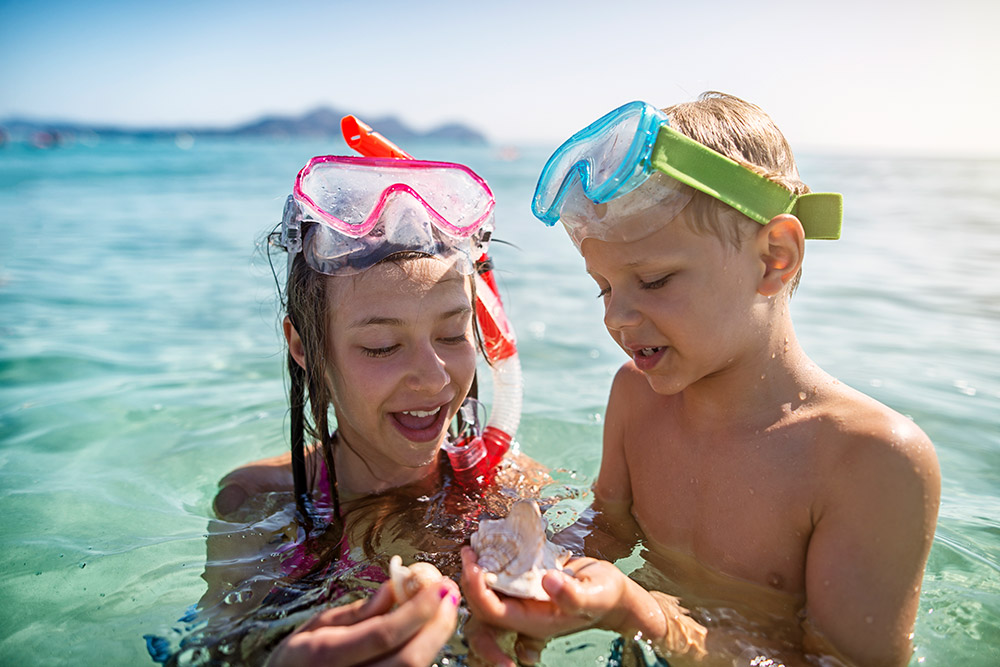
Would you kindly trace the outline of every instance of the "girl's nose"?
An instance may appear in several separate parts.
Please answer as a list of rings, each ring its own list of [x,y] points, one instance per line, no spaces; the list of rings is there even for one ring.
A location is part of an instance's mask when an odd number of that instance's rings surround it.
[[[429,345],[415,351],[413,362],[408,375],[408,384],[411,389],[434,395],[439,392],[450,383],[451,379],[444,361],[437,353],[433,346]]]

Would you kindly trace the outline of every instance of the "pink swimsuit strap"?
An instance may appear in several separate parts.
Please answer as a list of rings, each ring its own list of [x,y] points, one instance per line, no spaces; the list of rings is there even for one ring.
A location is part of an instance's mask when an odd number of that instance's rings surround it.
[[[292,578],[300,578],[314,569],[319,565],[319,557],[309,549],[308,540],[301,540],[284,545],[277,551],[288,554],[282,557],[282,569],[286,575]],[[329,471],[324,457],[320,457],[320,471],[313,494],[316,508],[327,522],[333,520],[333,508],[329,494],[330,482]],[[339,545],[339,552],[337,561],[328,565],[332,574],[355,569],[364,564],[350,558],[350,548],[345,534]],[[379,583],[387,580],[387,574],[377,565],[370,565],[355,574],[356,577]]]

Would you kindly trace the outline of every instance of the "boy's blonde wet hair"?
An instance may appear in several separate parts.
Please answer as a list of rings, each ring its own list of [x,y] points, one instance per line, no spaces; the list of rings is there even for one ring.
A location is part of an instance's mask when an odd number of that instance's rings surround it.
[[[695,101],[683,103],[664,108],[672,128],[796,194],[809,193],[809,187],[801,181],[791,147],[770,116],[757,106],[732,95],[714,91],[701,94]],[[737,248],[759,228],[760,224],[748,218],[724,203],[696,190],[686,210],[690,213],[685,219],[694,232],[713,235]],[[801,269],[791,283],[793,292],[801,275]]]

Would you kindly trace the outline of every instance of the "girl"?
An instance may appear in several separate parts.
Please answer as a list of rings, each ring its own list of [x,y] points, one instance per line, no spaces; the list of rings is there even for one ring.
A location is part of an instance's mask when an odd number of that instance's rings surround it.
[[[205,578],[210,586],[199,607],[212,611],[205,650],[255,663],[295,626],[302,625],[271,654],[269,664],[291,664],[335,654],[339,664],[354,664],[392,656],[417,664],[429,662],[456,628],[458,587],[447,578],[391,611],[393,597],[383,585],[371,599],[315,613],[316,606],[357,599],[385,579],[384,563],[397,552],[409,563],[417,553],[447,574],[458,572],[461,548],[482,514],[505,515],[512,496],[537,493],[541,475],[529,461],[511,452],[482,497],[461,487],[444,453],[451,425],[473,387],[476,367],[475,286],[476,260],[484,255],[492,230],[493,196],[485,182],[463,165],[407,160],[326,156],[313,158],[299,174],[274,243],[289,252],[283,330],[287,342],[292,446],[289,454],[245,465],[224,477],[214,504],[220,520],[212,525]],[[328,419],[332,405],[336,427]]]

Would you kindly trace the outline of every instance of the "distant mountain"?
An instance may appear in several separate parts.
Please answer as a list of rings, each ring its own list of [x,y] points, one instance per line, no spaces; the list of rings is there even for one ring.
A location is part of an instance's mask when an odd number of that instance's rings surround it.
[[[268,115],[247,123],[231,127],[192,127],[188,126],[132,128],[108,125],[92,125],[69,122],[46,122],[30,119],[14,118],[0,121],[0,134],[4,133],[12,138],[30,139],[42,133],[55,137],[64,136],[131,137],[147,138],[170,137],[185,133],[194,137],[208,136],[219,137],[323,137],[340,135],[340,120],[347,113],[328,107],[321,107],[299,116]],[[445,124],[425,132],[415,131],[393,115],[377,118],[363,118],[365,122],[395,142],[416,139],[432,139],[483,145],[488,143],[485,135],[473,128],[457,123]]]

